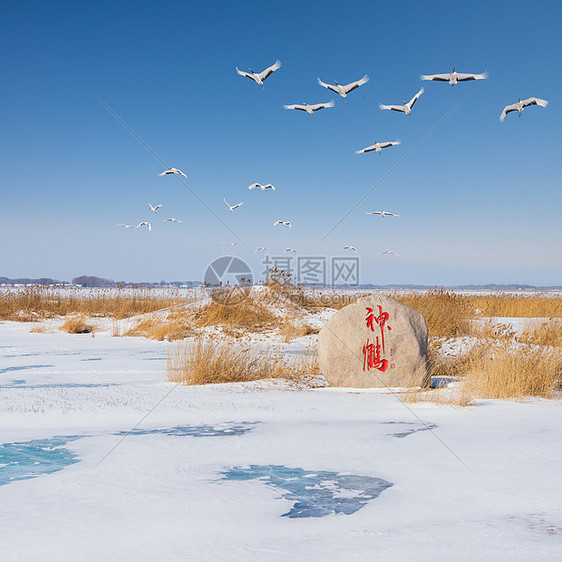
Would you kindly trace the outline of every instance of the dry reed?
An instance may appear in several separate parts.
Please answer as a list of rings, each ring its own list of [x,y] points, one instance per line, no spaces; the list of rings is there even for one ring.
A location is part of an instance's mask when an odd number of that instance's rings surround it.
[[[4,290],[0,291],[0,320],[23,321],[36,321],[40,319],[73,314],[84,314],[92,316],[105,316],[119,319],[152,312],[165,308],[189,302],[194,299],[181,294],[177,291],[170,291],[166,293],[153,289],[54,289],[47,287],[35,286],[30,288]]]
[[[470,335],[483,339],[502,340],[506,341],[515,339],[517,334],[514,330],[511,324],[506,323],[496,322],[490,318],[487,318],[484,322],[476,320],[474,320],[470,323],[470,327],[469,331]]]
[[[213,326],[222,326],[237,329],[243,329],[255,331],[261,331],[265,329],[272,329],[278,326],[282,321],[280,317],[273,313],[264,300],[253,296],[249,296],[236,305],[229,305],[213,301],[195,312],[193,320],[194,325],[198,327]]]
[[[92,325],[87,323],[86,318],[82,315],[77,315],[69,317],[59,328],[62,331],[73,334],[82,334],[93,333],[96,328]]]
[[[527,317],[531,318],[544,317],[542,318],[562,317],[562,294],[558,293],[541,293],[519,294],[496,293],[489,295],[465,295],[465,297],[470,303],[471,307],[474,312],[486,317]]]
[[[468,320],[471,315],[470,305],[465,296],[441,288],[426,292],[390,293],[389,297],[418,311],[425,317],[427,323],[430,336],[437,337],[454,337],[468,333],[469,325]]]
[[[518,342],[534,345],[557,347],[562,347],[562,321],[555,319],[551,319],[535,326],[530,327],[523,331],[517,338]]]
[[[442,344],[446,342],[445,338],[429,338],[428,345],[428,354],[431,371],[432,376],[457,379],[463,377],[468,370],[471,355],[478,351],[475,349],[468,349],[464,350],[460,353],[449,355],[443,354],[441,350]]]
[[[562,387],[562,351],[556,348],[524,345],[506,345],[506,341],[492,340],[482,340],[470,349],[451,359],[440,357],[437,351],[433,353],[437,356],[437,370],[432,364],[432,375],[456,379],[462,382],[457,388],[431,389],[415,389],[404,394],[404,400],[411,402],[420,402],[427,401],[436,403],[463,406],[473,404],[478,399],[522,399],[527,397],[558,398]]]
[[[287,321],[282,324],[280,331],[280,335],[286,343],[287,343],[294,339],[318,333],[319,329],[311,326],[307,324],[300,324],[295,322]]]
[[[562,379],[562,353],[558,350],[536,347],[525,347],[507,348],[497,344],[487,352],[471,355],[469,368],[465,383],[465,392],[475,397],[482,398],[522,398],[530,396],[549,398],[554,398],[561,387]]]
[[[128,337],[144,337],[160,341],[166,340],[173,341],[183,339],[193,332],[185,313],[181,311],[173,311],[166,317],[161,317],[153,315],[140,319],[122,335]]]
[[[206,341],[201,338],[178,345],[174,352],[169,350],[167,365],[168,381],[177,382],[187,385],[194,385],[257,381],[255,380],[281,378],[303,380],[319,373],[316,357],[308,353],[296,358],[287,356],[273,350],[257,352],[248,347],[230,343]]]
[[[294,338],[316,333],[316,329],[295,319],[298,310],[286,311],[284,317],[274,313],[276,307],[275,298],[268,292],[260,294],[251,294],[235,306],[213,301],[195,312],[192,319],[192,325],[197,328],[212,326],[220,326],[226,334],[237,337],[247,332],[259,333],[279,329],[282,337],[287,341]]]

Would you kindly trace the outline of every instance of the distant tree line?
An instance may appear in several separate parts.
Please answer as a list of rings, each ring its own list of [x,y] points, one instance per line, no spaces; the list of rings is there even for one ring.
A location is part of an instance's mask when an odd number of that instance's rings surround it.
[[[95,276],[82,275],[72,279],[72,284],[80,285],[86,287],[114,287],[118,285],[125,284],[125,282],[117,283],[115,281]]]
[[[0,277],[0,284],[25,284],[48,285],[52,285],[64,283],[63,281],[57,280],[50,278],[41,278],[37,279],[27,278],[14,278]]]

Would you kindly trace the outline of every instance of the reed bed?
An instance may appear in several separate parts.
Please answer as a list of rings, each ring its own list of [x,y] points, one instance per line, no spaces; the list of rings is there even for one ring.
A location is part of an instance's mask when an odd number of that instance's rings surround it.
[[[540,318],[562,318],[562,293],[547,293],[515,294],[500,293],[489,295],[464,295],[470,304],[473,314],[480,315],[486,317],[517,317]]]
[[[395,300],[420,312],[426,319],[430,336],[437,337],[455,337],[469,333],[470,325],[469,320],[472,315],[470,304],[464,296],[442,288],[422,293],[418,292],[399,293],[395,292],[388,294],[389,298]]]
[[[23,321],[35,321],[46,318],[76,314],[83,314],[91,316],[101,316],[119,319],[152,312],[162,309],[190,302],[192,298],[172,290],[163,294],[160,290],[144,288],[134,289],[54,289],[46,287],[36,286],[17,290],[0,290],[0,320]]]
[[[431,402],[456,406],[466,406],[474,404],[478,399],[520,399],[535,397],[552,399],[561,397],[562,385],[562,350],[555,347],[542,347],[538,345],[506,345],[504,340],[485,339],[457,356],[450,358],[445,358],[439,355],[439,351],[430,345],[430,358],[432,362],[432,375],[456,379],[462,384],[456,388],[430,389],[414,389],[404,394],[404,400],[408,402]]]
[[[248,346],[222,342],[217,343],[199,338],[178,345],[175,349],[169,350],[167,364],[168,381],[189,385],[196,385],[241,382],[282,378],[305,382],[319,373],[316,356],[306,352],[298,357],[289,357],[275,350],[257,351]]]
[[[562,347],[562,321],[558,319],[550,319],[542,323],[537,326],[533,326],[526,329],[517,338],[518,342],[534,345],[554,347]]]
[[[480,398],[499,398],[504,399],[531,397],[554,398],[562,388],[562,354],[559,350],[547,348],[521,346],[509,348],[502,346],[496,346],[485,353],[472,354],[464,389],[467,394]]]

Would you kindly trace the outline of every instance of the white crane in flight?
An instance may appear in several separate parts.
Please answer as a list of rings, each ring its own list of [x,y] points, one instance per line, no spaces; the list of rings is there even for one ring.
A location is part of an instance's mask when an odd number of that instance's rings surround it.
[[[403,112],[406,115],[411,115],[411,110],[416,102],[423,93],[425,88],[421,88],[409,102],[403,101],[403,105],[389,105],[379,104],[379,108],[383,110],[390,110],[399,112]]]
[[[233,205],[230,205],[224,198],[224,201],[228,207],[230,212],[232,212],[239,207],[243,205],[243,202]]]
[[[364,75],[364,77],[357,81],[350,83],[346,85],[340,85],[337,81],[333,81],[335,85],[325,83],[318,77],[318,83],[322,86],[330,90],[339,95],[343,98],[345,103],[348,94],[352,91],[365,84],[369,81],[368,75]]]
[[[537,105],[542,107],[546,107],[548,105],[548,101],[538,98],[533,97],[523,100],[519,98],[516,103],[506,106],[503,110],[499,118],[502,123],[508,113],[516,111],[518,112],[518,116],[520,117],[523,110],[525,108],[532,105]]]
[[[453,87],[459,82],[463,82],[467,81],[487,79],[489,74],[486,72],[480,74],[466,73],[457,73],[455,68],[453,68],[452,72],[443,74],[424,75],[420,75],[420,80],[436,81],[447,82]]]
[[[309,115],[313,116],[313,113],[322,109],[327,108],[332,108],[336,103],[332,100],[330,102],[314,104],[310,105],[306,103],[300,104],[284,105],[284,109],[290,109],[304,111],[308,113]]]
[[[264,82],[270,75],[281,67],[281,63],[278,59],[273,65],[267,68],[263,71],[259,73],[254,72],[252,68],[249,68],[250,72],[240,71],[236,66],[236,72],[240,75],[248,78],[252,80],[262,87],[263,90],[264,86]]]
[[[159,176],[170,175],[171,175],[175,174],[184,176],[187,180],[187,177],[185,173],[180,170],[176,168],[169,168],[163,172],[159,174]]]
[[[367,212],[364,214],[371,215],[379,215],[382,217],[389,216],[393,216],[397,217],[400,216],[400,215],[390,212],[382,210],[383,211],[377,211]]]
[[[379,142],[375,141],[375,144],[364,148],[360,150],[356,151],[356,154],[369,153],[367,152],[376,151],[382,155],[382,149],[385,148],[401,144],[399,139],[395,141],[391,141]]]
[[[276,189],[273,185],[268,183],[268,184],[263,185],[259,183],[254,183],[248,187],[249,191],[257,188],[262,190],[263,191],[270,190],[274,190]]]

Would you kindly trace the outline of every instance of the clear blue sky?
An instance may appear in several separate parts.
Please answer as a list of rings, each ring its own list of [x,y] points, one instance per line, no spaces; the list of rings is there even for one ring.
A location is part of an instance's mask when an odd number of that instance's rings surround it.
[[[383,2],[370,1],[102,2],[1,2],[0,34],[3,77],[0,93],[2,150],[0,156],[2,194],[0,230],[0,275],[63,278],[89,274],[134,281],[199,279],[210,260],[230,250],[219,242],[235,239],[215,214],[246,243],[235,251],[260,271],[253,249],[262,244],[278,255],[289,245],[304,255],[341,255],[344,244],[356,245],[362,260],[362,281],[376,283],[562,283],[562,161],[560,150],[562,76],[560,69],[562,3],[554,1],[533,5],[526,2]],[[157,177],[164,167],[95,98],[99,95],[167,164],[187,171],[189,186],[213,212],[201,204],[175,177]],[[317,242],[460,100],[460,106],[321,243]],[[454,66],[461,72],[490,72],[489,80],[456,85],[419,81],[419,74],[447,72]],[[317,84],[316,79],[349,83],[366,73],[372,80],[343,101]],[[532,107],[499,123],[502,106],[532,95],[549,100],[549,108]],[[260,87],[235,73],[235,68],[261,70],[280,58],[283,66]],[[377,108],[379,103],[398,103],[411,97],[423,84],[425,91],[410,117]],[[337,106],[314,115],[284,110],[282,104],[333,100]],[[398,139],[403,143],[379,155],[353,153],[376,140]],[[152,218],[154,231],[121,229],[116,223],[132,224]],[[277,192],[247,191],[253,181],[274,183]],[[399,218],[380,219],[363,213],[383,209],[401,214]],[[291,231],[271,226],[279,217],[293,222]],[[230,215],[222,199],[245,205]],[[156,218],[146,203],[164,204]],[[182,224],[161,223],[170,216],[184,220]],[[399,258],[380,254],[390,248],[400,254]]]

